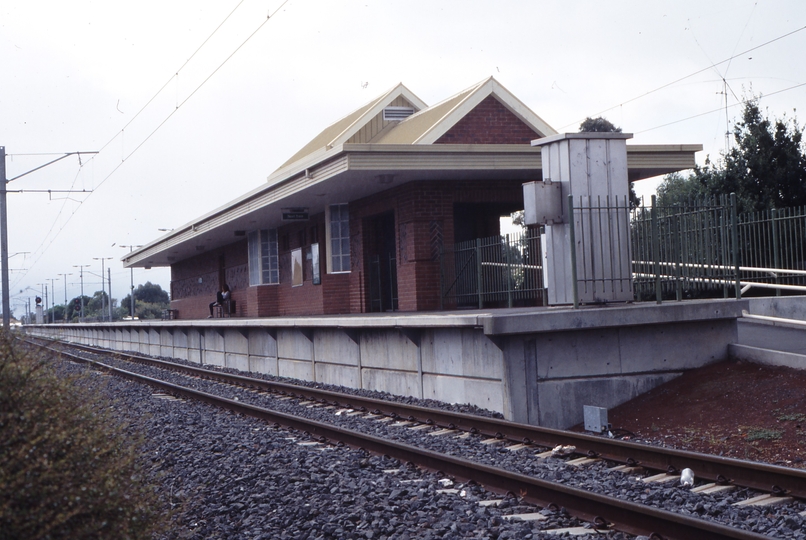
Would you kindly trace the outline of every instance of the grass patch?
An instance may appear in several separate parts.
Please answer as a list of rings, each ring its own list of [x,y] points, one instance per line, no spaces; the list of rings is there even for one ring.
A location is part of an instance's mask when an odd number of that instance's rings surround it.
[[[80,377],[66,376],[58,371],[44,354],[26,352],[7,334],[0,331],[0,539],[31,538],[66,539],[114,538],[135,540],[151,538],[164,525],[163,506],[139,460],[137,437],[111,417],[107,410],[110,404],[83,385]]]
[[[763,440],[767,441],[780,440],[784,434],[784,430],[779,430],[763,428],[750,428],[746,430],[746,440],[750,441]]]
[[[806,414],[800,413],[791,413],[789,414],[782,414],[776,418],[780,421],[789,421],[802,422],[806,421]]]

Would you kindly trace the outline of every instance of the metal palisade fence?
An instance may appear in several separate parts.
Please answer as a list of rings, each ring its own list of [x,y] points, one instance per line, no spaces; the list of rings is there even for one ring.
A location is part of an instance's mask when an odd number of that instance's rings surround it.
[[[775,209],[737,215],[735,196],[731,195],[710,200],[668,207],[657,206],[654,196],[652,207],[637,207],[633,212],[631,227],[633,270],[636,299],[677,299],[718,296],[739,298],[751,289],[765,289],[770,294],[779,294],[783,291],[806,292],[805,249],[806,208]]]
[[[638,300],[673,298],[679,300],[685,297],[722,295],[726,298],[733,287],[735,294],[740,294],[741,287],[736,288],[738,276],[736,269],[738,264],[735,237],[737,223],[734,205],[726,198],[661,208],[653,195],[651,207],[640,206],[633,211],[631,226],[631,238],[635,295]]]
[[[605,292],[622,290],[629,285],[613,261],[631,260],[633,300],[681,300],[689,298],[738,297],[752,289],[770,295],[785,292],[806,293],[806,207],[775,209],[738,215],[735,196],[731,194],[713,199],[665,207],[658,206],[654,196],[651,206],[639,206],[627,211],[627,204],[621,201],[610,206],[608,201],[570,201],[568,209],[573,224],[569,240],[579,246],[572,263],[575,298],[582,303],[596,302],[585,292],[592,288]],[[441,305],[442,309],[507,307],[544,305],[548,296],[545,289],[540,227],[531,227],[520,233],[477,239],[459,243],[440,254]],[[628,227],[630,242],[604,242],[601,238],[615,230],[622,239]],[[588,244],[577,238],[582,233]],[[587,229],[599,233],[586,235]]]
[[[533,227],[518,233],[476,239],[455,244],[452,248],[443,250],[440,256],[441,309],[506,307],[523,306],[542,304],[545,298],[542,275],[542,257],[539,228]]]

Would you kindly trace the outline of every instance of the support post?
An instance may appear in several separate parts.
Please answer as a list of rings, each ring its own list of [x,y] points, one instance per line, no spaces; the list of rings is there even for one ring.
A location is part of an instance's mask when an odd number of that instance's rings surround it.
[[[652,195],[651,201],[652,205],[650,212],[651,220],[652,248],[652,256],[654,264],[655,280],[656,304],[662,304],[662,293],[660,273],[660,246],[659,231],[656,206],[657,204],[656,195]]]
[[[483,310],[483,299],[482,288],[483,284],[482,275],[481,247],[481,239],[477,237],[476,242],[476,247],[475,251],[476,261],[476,269],[478,301],[478,308]]]
[[[733,262],[735,274],[735,279],[736,299],[741,300],[740,263],[739,241],[738,230],[737,206],[736,193],[731,193],[730,196],[731,225],[733,250]]]
[[[569,232],[571,268],[571,281],[573,293],[573,305],[575,309],[579,309],[579,298],[577,268],[577,256],[575,232],[574,212],[573,201],[573,195],[568,195],[568,213],[569,219],[568,223],[569,227]]]
[[[7,227],[8,223],[7,214],[7,183],[5,159],[5,147],[0,145],[0,265],[2,265],[2,308],[3,326],[4,330],[10,330],[10,304],[9,281],[8,254],[8,238]]]
[[[776,269],[780,269],[780,265],[778,232],[777,211],[774,207],[771,211],[771,224],[773,248],[773,267]],[[779,276],[776,271],[775,278],[775,283],[779,285]],[[776,287],[776,296],[781,296],[781,289]]]

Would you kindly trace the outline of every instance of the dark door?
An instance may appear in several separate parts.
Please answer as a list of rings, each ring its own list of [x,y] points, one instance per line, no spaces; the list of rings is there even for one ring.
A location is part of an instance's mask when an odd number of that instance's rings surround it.
[[[369,311],[373,312],[394,311],[398,309],[396,248],[395,220],[393,211],[364,219],[365,242],[368,268]]]

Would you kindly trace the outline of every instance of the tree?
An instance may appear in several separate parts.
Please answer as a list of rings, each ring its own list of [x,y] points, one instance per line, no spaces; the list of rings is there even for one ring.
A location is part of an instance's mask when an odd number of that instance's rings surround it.
[[[621,133],[622,129],[616,126],[605,118],[601,117],[594,118],[588,117],[579,125],[579,132],[612,132]]]
[[[81,311],[81,303],[82,297],[78,296],[68,301],[67,312],[67,320],[76,320],[80,317]],[[85,308],[85,315],[88,315],[87,309],[86,307],[89,303],[90,297],[83,295],[83,301]]]
[[[684,203],[688,198],[703,198],[736,193],[739,212],[755,211],[792,206],[806,205],[806,156],[802,140],[802,131],[795,120],[780,119],[772,120],[762,115],[758,105],[758,97],[746,101],[741,120],[736,123],[733,133],[736,145],[728,152],[722,154],[722,159],[716,163],[707,160],[703,167],[697,167],[682,181],[680,175],[668,175],[658,189],[659,203],[665,205]]]
[[[142,319],[146,319],[157,318],[161,316],[163,310],[170,307],[170,298],[168,292],[162,289],[160,285],[147,282],[138,286],[134,291],[135,303],[135,315]],[[129,316],[131,312],[131,294],[125,297],[121,302],[120,317]]]
[[[85,317],[90,316],[101,316],[103,311],[108,311],[109,301],[109,295],[104,291],[96,291],[85,305]]]

